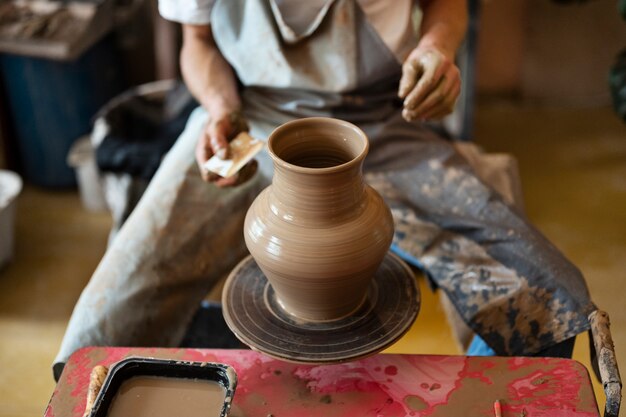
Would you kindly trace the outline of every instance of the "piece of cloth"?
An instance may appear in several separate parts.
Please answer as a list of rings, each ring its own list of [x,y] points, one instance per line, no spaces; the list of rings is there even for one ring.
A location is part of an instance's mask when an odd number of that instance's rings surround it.
[[[486,185],[453,145],[427,126],[405,122],[401,115],[401,104],[395,97],[402,68],[353,0],[337,0],[327,13],[319,31],[293,47],[282,44],[270,6],[263,0],[225,0],[216,2],[211,18],[216,42],[238,74],[254,79],[275,76],[275,87],[250,85],[242,90],[243,112],[251,127],[251,135],[264,140],[276,126],[294,118],[317,115],[341,118],[360,126],[370,139],[370,151],[364,166],[367,181],[382,194],[392,210],[396,229],[392,248],[410,262],[421,266],[434,284],[445,292],[463,320],[499,355],[532,355],[588,329],[587,314],[594,310],[582,274],[528,222],[524,215],[492,188]],[[192,152],[208,115],[200,108],[192,113],[185,130],[160,167],[150,186],[101,262],[75,308],[56,361],[63,362],[78,347],[96,345],[176,346],[204,294],[246,254],[242,233],[243,217],[256,194],[271,181],[272,167],[267,152],[259,153],[259,171],[253,179],[236,188],[220,189],[201,181]],[[246,67],[252,41],[257,64]],[[345,71],[334,74],[335,65]],[[286,81],[294,88],[282,88]]]
[[[132,88],[109,101],[96,115],[94,126],[90,139],[96,151],[98,166],[102,181],[106,202],[113,218],[113,222],[109,236],[109,244],[111,243],[145,191],[149,182],[161,163],[163,157],[182,132],[190,113],[198,104],[182,82],[174,80],[161,80]]]
[[[268,182],[259,174],[241,186],[225,189],[220,189],[202,180],[194,158],[195,146],[208,117],[202,108],[198,108],[191,115],[186,128],[165,158],[143,196],[114,239],[75,306],[54,367],[55,376],[59,377],[62,366],[72,352],[81,347],[99,345],[130,346],[178,346],[193,315],[209,290],[247,254],[242,233],[246,209]]]
[[[364,12],[369,22],[377,32],[387,46],[394,54],[399,62],[403,62],[407,55],[417,45],[417,36],[413,21],[415,2],[411,0],[356,0]],[[289,0],[269,0],[280,30],[289,43],[294,43],[311,35],[318,27],[335,0],[309,0],[305,1]],[[211,14],[215,0],[159,0],[158,5],[161,16],[169,20],[185,24],[210,24]]]
[[[125,173],[137,178],[149,181],[157,170],[165,153],[170,149],[182,132],[191,112],[198,104],[192,97],[183,85],[180,84],[156,97],[142,94],[131,94],[123,100],[113,99],[118,103],[107,110],[101,117],[103,121],[107,126],[107,131],[96,149],[96,161],[100,172]],[[171,100],[183,94],[186,98],[180,104],[180,99]]]

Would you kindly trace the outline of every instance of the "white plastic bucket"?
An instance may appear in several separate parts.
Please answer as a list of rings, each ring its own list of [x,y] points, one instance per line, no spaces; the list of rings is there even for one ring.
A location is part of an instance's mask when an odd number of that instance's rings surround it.
[[[16,204],[16,198],[22,190],[22,181],[19,175],[13,172],[4,170],[0,170],[0,268],[12,260],[14,252],[14,231]]]
[[[88,211],[98,212],[108,210],[99,173],[95,159],[95,153],[92,145],[88,137],[84,137],[77,140],[70,149],[68,156],[68,164],[75,169],[82,204]]]

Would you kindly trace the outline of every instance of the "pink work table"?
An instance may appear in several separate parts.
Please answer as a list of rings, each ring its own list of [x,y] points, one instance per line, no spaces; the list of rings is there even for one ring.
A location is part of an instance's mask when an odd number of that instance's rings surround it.
[[[45,412],[45,417],[78,417],[83,415],[90,372],[95,365],[101,364],[107,366],[129,356],[139,356],[190,361],[227,363],[236,369],[238,382],[230,417],[381,416],[494,417],[494,402],[500,399],[503,417],[598,417],[599,413],[587,370],[580,363],[568,359],[513,357],[481,357],[381,354],[351,362],[333,365],[305,365],[283,362],[249,350],[175,349],[147,348],[108,348],[95,347],[78,350],[69,360]]]

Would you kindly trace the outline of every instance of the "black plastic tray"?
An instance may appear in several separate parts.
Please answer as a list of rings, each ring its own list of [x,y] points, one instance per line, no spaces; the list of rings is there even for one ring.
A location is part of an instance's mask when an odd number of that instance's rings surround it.
[[[131,357],[112,365],[94,404],[90,417],[106,417],[110,405],[123,382],[135,376],[152,376],[177,378],[198,379],[217,382],[225,388],[225,398],[220,417],[227,417],[234,395],[237,383],[237,377],[233,368],[225,364],[205,362],[194,362],[135,357]],[[207,416],[210,415],[211,410],[207,410]]]

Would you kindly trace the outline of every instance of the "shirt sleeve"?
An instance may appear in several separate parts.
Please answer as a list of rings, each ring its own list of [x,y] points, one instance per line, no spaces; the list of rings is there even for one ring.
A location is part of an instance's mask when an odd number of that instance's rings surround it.
[[[184,24],[191,24],[200,25],[209,24],[211,11],[215,0],[158,0],[158,4],[159,12],[164,19]]]

